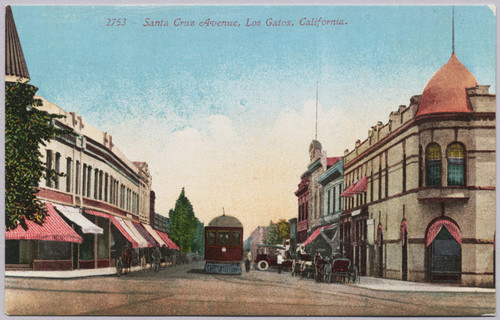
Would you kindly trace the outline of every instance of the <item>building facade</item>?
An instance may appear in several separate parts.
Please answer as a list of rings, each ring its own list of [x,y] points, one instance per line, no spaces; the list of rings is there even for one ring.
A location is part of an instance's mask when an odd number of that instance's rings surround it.
[[[165,233],[154,231],[150,224],[151,210],[154,206],[154,193],[151,189],[152,179],[146,162],[132,162],[115,146],[111,135],[92,126],[79,115],[73,112],[68,112],[41,97],[36,96],[43,104],[36,109],[63,116],[54,121],[53,125],[68,132],[40,146],[41,160],[50,170],[62,175],[47,175],[40,181],[37,197],[45,203],[49,214],[48,220],[41,227],[28,221],[29,229],[24,231],[19,225],[16,229],[6,232],[6,264],[18,269],[20,265],[33,270],[65,270],[107,267],[114,265],[124,249],[130,244],[135,250],[134,261],[139,259],[139,248],[143,251],[150,247],[161,246],[176,248]],[[29,75],[14,21],[11,8],[7,5],[6,12],[6,61],[6,83],[29,82]]]
[[[358,140],[353,150],[344,152],[344,211],[341,217],[341,247],[359,268],[360,274],[413,281],[449,281],[471,286],[494,286],[495,190],[495,134],[495,95],[487,93],[489,86],[478,85],[474,77],[453,53],[450,59],[430,80],[421,95],[412,97],[409,106],[400,106],[398,110],[390,114],[388,124],[378,123],[369,130],[368,138],[362,142]]]

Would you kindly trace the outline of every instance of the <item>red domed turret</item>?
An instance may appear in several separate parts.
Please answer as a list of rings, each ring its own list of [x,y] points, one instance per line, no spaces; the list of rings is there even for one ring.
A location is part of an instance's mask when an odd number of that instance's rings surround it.
[[[455,112],[468,113],[472,112],[468,99],[466,89],[477,86],[477,81],[470,71],[460,62],[454,52],[449,60],[431,79],[427,84],[421,96],[418,109],[416,116],[419,116],[438,113]]]

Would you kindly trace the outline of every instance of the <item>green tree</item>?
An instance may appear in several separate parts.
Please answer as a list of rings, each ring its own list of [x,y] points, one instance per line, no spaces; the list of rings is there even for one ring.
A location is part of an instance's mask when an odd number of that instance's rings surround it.
[[[277,229],[278,237],[280,242],[283,242],[284,239],[289,239],[290,235],[290,225],[288,221],[284,219],[280,219],[277,224]]]
[[[192,252],[202,255],[204,254],[204,224],[201,222],[196,218],[196,227],[195,236],[193,240],[192,248]]]
[[[279,239],[277,225],[270,221],[270,223],[268,227],[267,227],[265,244],[277,244],[279,243]]]
[[[179,247],[182,253],[190,253],[192,247],[197,225],[192,205],[189,200],[185,195],[185,190],[183,188],[179,197],[176,202],[175,208],[169,212],[170,224],[170,235],[172,239]]]
[[[49,168],[41,160],[40,146],[60,135],[70,132],[55,127],[54,120],[63,116],[49,114],[49,113],[35,108],[42,105],[41,99],[34,99],[37,88],[29,84],[6,82],[5,87],[5,217],[6,230],[13,230],[20,224],[23,229],[28,230],[27,221],[32,221],[40,225],[44,222],[47,213],[44,204],[35,197],[42,177],[51,179],[55,178],[55,172]]]

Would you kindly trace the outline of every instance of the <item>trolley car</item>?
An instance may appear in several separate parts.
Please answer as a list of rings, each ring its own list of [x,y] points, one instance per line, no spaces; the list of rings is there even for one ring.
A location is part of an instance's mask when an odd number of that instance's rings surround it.
[[[205,273],[230,274],[242,274],[241,264],[243,253],[242,247],[243,241],[243,227],[241,223],[237,218],[223,214],[213,219],[205,228]]]

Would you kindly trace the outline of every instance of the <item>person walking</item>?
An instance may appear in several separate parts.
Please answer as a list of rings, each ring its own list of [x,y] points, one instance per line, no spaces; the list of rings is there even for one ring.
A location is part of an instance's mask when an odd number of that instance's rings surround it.
[[[278,270],[278,274],[281,274],[282,264],[284,260],[283,255],[284,254],[280,252],[277,257]]]
[[[244,258],[245,264],[245,268],[246,272],[249,272],[250,270],[252,258],[252,256],[249,250],[246,250],[246,252]]]

